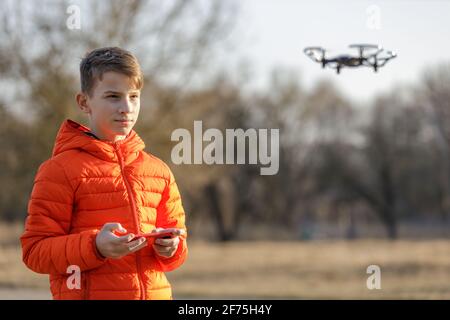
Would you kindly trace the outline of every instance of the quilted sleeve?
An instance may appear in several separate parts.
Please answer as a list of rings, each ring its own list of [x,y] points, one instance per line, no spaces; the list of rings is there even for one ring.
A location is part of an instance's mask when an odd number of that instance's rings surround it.
[[[180,241],[177,250],[173,256],[169,258],[163,257],[156,254],[155,255],[163,271],[171,271],[177,268],[183,264],[187,256],[188,251],[186,239],[187,237],[187,232],[185,224],[185,214],[178,188],[171,170],[169,168],[170,178],[166,187],[163,193],[161,201],[157,209],[157,216],[156,227],[163,228],[177,228],[184,229],[185,233],[179,237]]]
[[[106,259],[100,256],[95,245],[95,240],[98,230],[86,231],[75,234],[69,234],[73,205],[74,192],[63,168],[51,158],[43,163],[37,172],[28,206],[28,214],[25,225],[25,230],[21,237],[22,253],[23,261],[28,268],[38,273],[49,274],[67,274],[67,268],[71,265],[76,265],[83,271],[98,267],[104,263]]]

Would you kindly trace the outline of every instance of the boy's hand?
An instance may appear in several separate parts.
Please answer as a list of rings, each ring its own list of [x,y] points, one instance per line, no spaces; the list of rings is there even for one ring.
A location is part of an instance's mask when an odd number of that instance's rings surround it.
[[[127,231],[122,227],[120,223],[106,223],[99,232],[96,237],[96,245],[98,250],[101,255],[107,258],[111,258],[118,259],[129,254],[137,251],[147,246],[147,240],[143,237],[133,241],[130,241],[136,236],[132,233],[121,236],[117,236],[112,232],[116,230],[120,233],[126,233]]]
[[[156,253],[161,256],[168,258],[172,257],[175,253],[178,247],[179,243],[179,235],[183,234],[183,230],[178,228],[177,232],[174,237],[170,238],[156,238],[152,246]],[[163,228],[157,228],[152,231],[153,232],[157,232],[165,229]]]

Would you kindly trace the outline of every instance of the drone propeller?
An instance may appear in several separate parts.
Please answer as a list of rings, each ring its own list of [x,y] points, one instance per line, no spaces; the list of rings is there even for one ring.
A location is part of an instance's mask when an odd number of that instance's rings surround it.
[[[380,49],[381,47],[380,45],[372,44],[352,44],[348,46],[351,48],[359,48],[376,49]]]
[[[365,62],[364,65],[373,67],[375,72],[380,67],[382,67],[390,60],[398,56],[396,53],[392,51],[387,51],[383,53],[386,55],[380,56],[378,55],[382,52],[381,51],[375,55],[370,56]]]
[[[370,44],[353,44],[348,46],[350,47],[348,48],[354,48],[358,49],[360,58],[364,58],[365,59],[372,56],[379,54],[383,50],[382,46],[378,45]],[[365,50],[376,50],[374,53],[370,54],[366,57],[363,56]]]
[[[378,62],[382,61],[382,64],[379,66],[384,66],[388,61],[398,56],[397,55],[395,52],[391,51],[386,51],[386,55],[388,56],[378,57],[377,58]]]
[[[303,50],[304,52],[304,53],[314,61],[317,62],[323,62],[325,59],[325,55],[326,51],[324,48],[320,47],[307,47]]]

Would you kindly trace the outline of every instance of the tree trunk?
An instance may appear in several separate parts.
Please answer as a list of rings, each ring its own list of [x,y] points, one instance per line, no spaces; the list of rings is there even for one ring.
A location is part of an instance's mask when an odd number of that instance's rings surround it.
[[[213,182],[205,187],[206,194],[209,201],[210,207],[210,213],[213,220],[215,224],[218,238],[219,241],[224,242],[231,240],[233,238],[233,234],[229,232],[226,227],[224,219],[224,214],[221,208],[220,203],[217,187]]]

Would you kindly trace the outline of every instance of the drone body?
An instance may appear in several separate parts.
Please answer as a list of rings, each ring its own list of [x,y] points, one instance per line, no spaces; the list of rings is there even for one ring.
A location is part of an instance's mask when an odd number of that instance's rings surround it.
[[[335,69],[338,74],[339,74],[342,67],[358,67],[363,66],[372,67],[375,73],[379,68],[384,66],[389,60],[397,56],[396,52],[386,51],[379,45],[365,44],[353,44],[348,47],[358,49],[359,53],[357,56],[348,55],[339,55],[332,58],[326,58],[325,56],[326,50],[321,47],[308,47],[304,49],[304,53],[314,61],[320,63],[323,67],[328,66]],[[368,50],[372,52],[367,53]]]

